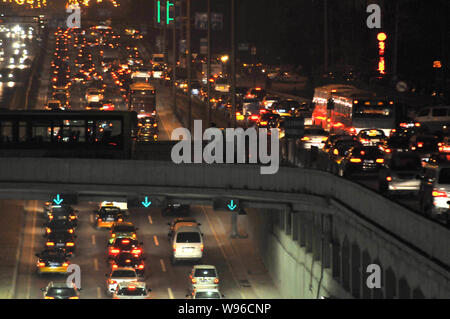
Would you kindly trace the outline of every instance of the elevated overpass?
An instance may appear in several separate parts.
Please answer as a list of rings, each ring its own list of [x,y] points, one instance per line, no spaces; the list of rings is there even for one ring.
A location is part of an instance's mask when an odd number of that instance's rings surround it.
[[[259,175],[259,166],[243,165],[218,165],[196,164],[176,165],[172,163],[146,160],[108,160],[37,158],[0,158],[0,198],[19,199],[39,199],[46,200],[58,193],[78,194],[79,200],[123,199],[138,194],[163,195],[174,201],[195,204],[212,205],[214,199],[224,197],[239,199],[241,207],[248,208],[248,232],[261,254],[265,264],[285,298],[317,298],[321,296],[343,298],[450,298],[450,253],[446,244],[450,241],[450,232],[445,227],[414,213],[362,186],[328,173],[315,170],[282,167],[276,175]],[[366,282],[371,273],[366,270],[371,264],[379,265],[381,270],[381,288],[369,288]]]

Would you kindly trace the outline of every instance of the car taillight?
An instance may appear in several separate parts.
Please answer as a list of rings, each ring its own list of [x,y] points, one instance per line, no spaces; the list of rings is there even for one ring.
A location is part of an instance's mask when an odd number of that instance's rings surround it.
[[[263,121],[259,123],[261,124],[259,125],[267,125],[268,123],[269,122]]]
[[[113,269],[117,269],[119,267],[115,264],[113,265],[112,266]]]
[[[138,267],[138,269],[142,270],[143,268],[144,270],[144,264],[140,264]]]
[[[38,265],[38,267],[45,267],[45,263],[43,262],[39,262]]]
[[[110,252],[112,254],[116,254],[120,253],[120,250],[118,249],[111,249]]]
[[[48,217],[51,221],[53,219],[53,215],[49,214],[51,215],[48,215]]]
[[[56,244],[53,242],[48,242],[47,241],[46,246],[53,246]]]
[[[445,191],[441,191],[434,189],[432,192],[432,196],[435,197],[447,197],[447,195]]]
[[[203,253],[204,248],[204,244],[201,244],[201,250]]]
[[[446,152],[446,153],[450,152],[450,146],[442,146],[440,147],[439,148],[439,152]]]
[[[68,263],[63,263],[62,266],[64,267],[68,267]]]
[[[303,141],[307,141],[311,139],[310,138],[306,136],[300,139]]]
[[[46,232],[47,234],[51,233],[51,229],[47,227],[46,230]]]
[[[334,149],[333,152],[334,155],[339,155],[339,153],[338,149]]]
[[[98,222],[102,222],[102,219],[100,218],[98,218]]]
[[[46,296],[45,295],[45,299],[56,299],[54,297]]]
[[[141,254],[142,250],[141,252],[141,249],[134,249],[130,252],[133,254],[137,255]]]
[[[120,218],[119,217],[118,222],[122,222],[124,220]]]
[[[74,230],[73,229],[69,229],[68,232],[72,234],[73,232],[74,234]]]
[[[68,298],[70,299],[79,299],[79,297],[75,296],[71,297]]]
[[[72,247],[75,245],[73,242],[69,242],[65,244],[67,245],[65,246]]]
[[[113,237],[111,238],[115,238],[116,236],[117,235],[113,233],[111,236]]]
[[[70,216],[69,218],[72,220],[76,219],[76,216]]]
[[[362,160],[359,158],[352,158],[351,157],[350,162],[355,163],[360,163]]]
[[[253,115],[249,118],[252,120],[258,120],[259,118],[259,116],[257,115]]]
[[[173,251],[176,251],[177,247],[176,249],[176,245],[173,245]]]
[[[387,182],[388,181],[392,181],[392,177],[391,176],[387,176],[389,177],[386,177]]]
[[[134,239],[136,238],[136,234],[134,232],[132,235],[133,240]]]
[[[197,282],[198,281],[194,278],[191,279],[193,280],[191,280],[193,284],[196,284]]]
[[[387,153],[391,153],[391,149],[385,149],[386,154]]]
[[[380,158],[375,160],[377,161],[375,162],[380,163],[384,163],[384,159]]]
[[[422,148],[423,146],[423,142],[419,142],[418,144],[417,142],[417,147]]]
[[[115,284],[118,282],[114,280],[110,280],[109,283],[111,284]]]
[[[215,284],[218,284],[219,283],[219,279],[217,278],[215,278],[214,281]]]

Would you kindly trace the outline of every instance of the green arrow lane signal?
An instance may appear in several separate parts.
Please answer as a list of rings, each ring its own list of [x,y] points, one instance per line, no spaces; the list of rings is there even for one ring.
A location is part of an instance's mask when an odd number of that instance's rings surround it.
[[[229,202],[231,203],[226,206],[232,211],[238,206],[234,204],[234,200],[232,200]]]

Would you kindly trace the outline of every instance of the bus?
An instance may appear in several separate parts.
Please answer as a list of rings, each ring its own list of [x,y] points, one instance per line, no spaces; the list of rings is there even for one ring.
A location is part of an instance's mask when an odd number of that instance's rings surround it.
[[[128,110],[137,112],[138,115],[143,114],[147,114],[147,116],[156,116],[156,90],[151,84],[138,82],[130,85],[128,96]]]
[[[126,159],[131,158],[134,148],[134,136],[137,129],[137,116],[136,112],[112,111],[107,112],[97,111],[48,111],[42,110],[22,111],[0,110],[0,156],[7,157],[60,157],[83,158],[111,158]]]
[[[388,137],[391,130],[396,127],[396,116],[394,101],[385,98],[379,97],[374,93],[362,90],[350,85],[338,85],[334,84],[316,88],[313,100],[314,108],[312,116],[312,124],[323,128],[329,132],[343,134],[357,134],[363,129],[381,129]]]

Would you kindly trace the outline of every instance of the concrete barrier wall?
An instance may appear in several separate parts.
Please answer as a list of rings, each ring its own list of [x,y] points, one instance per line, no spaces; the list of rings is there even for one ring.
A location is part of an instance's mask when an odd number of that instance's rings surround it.
[[[446,266],[450,265],[450,251],[445,243],[450,242],[450,233],[446,228],[427,219],[359,185],[326,172],[295,168],[281,168],[276,175],[260,175],[260,167],[251,165],[227,165],[185,164],[176,165],[170,162],[140,161],[37,158],[0,158],[0,182],[50,183],[90,185],[136,185],[189,187],[201,191],[202,188],[225,189],[240,189],[245,196],[245,190],[260,190],[287,193],[297,193],[317,195],[334,199],[372,223],[379,225],[382,229],[422,252],[431,259]]]

